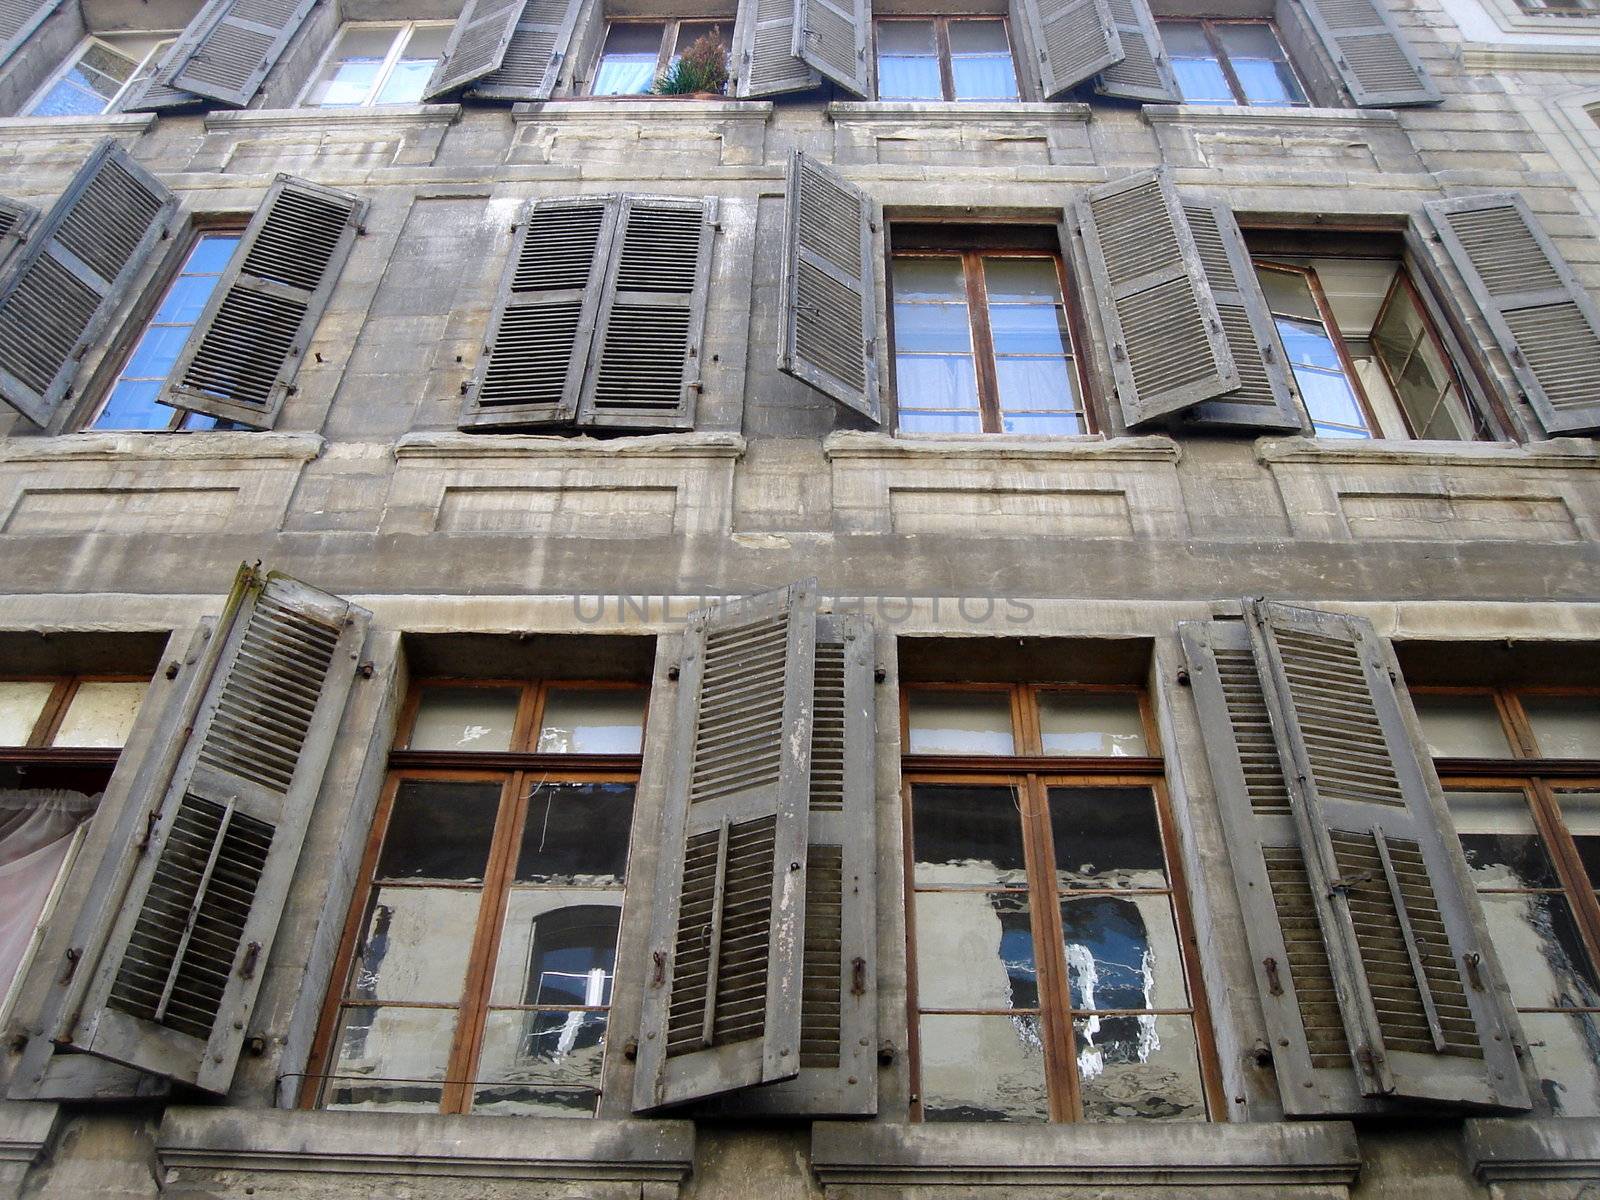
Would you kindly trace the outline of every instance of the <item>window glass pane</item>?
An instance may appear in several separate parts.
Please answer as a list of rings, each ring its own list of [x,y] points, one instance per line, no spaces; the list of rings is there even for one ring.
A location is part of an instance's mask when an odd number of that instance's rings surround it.
[[[427,687],[422,690],[408,748],[415,750],[505,752],[511,748],[521,689],[513,687]]]
[[[1159,31],[1176,76],[1181,97],[1185,102],[1232,105],[1236,102],[1216,55],[1199,22],[1162,21],[1159,26]]]
[[[400,56],[377,96],[375,102],[381,104],[415,103],[421,100],[427,82],[437,65],[449,34],[449,25],[428,25],[415,27]]]
[[[1010,696],[1005,692],[961,691],[943,692],[915,690],[909,695],[909,753],[1010,755],[1015,753]]]
[[[426,879],[477,881],[483,878],[502,790],[499,782],[470,783],[407,779],[401,783],[393,805],[376,873],[379,879]]]
[[[604,893],[517,888],[510,893],[496,962],[491,1003],[498,1005],[549,1005],[602,1007],[610,1004],[621,896]]]
[[[997,20],[951,20],[948,25],[953,83],[956,100],[1018,100],[1016,77],[1004,23]]]
[[[305,101],[308,106],[325,107],[342,107],[359,106],[369,100],[383,64],[395,40],[403,31],[394,27],[376,28],[349,27],[344,30],[333,53]]]
[[[1072,1007],[1077,1010],[1146,1009],[1184,1007],[1187,1002],[1186,986],[1170,899],[1165,894],[1129,896],[1083,896],[1066,899],[1060,904]]]
[[[1148,788],[1056,787],[1048,790],[1048,803],[1058,885],[1070,888],[1165,888],[1167,884],[1163,847],[1153,793]]]
[[[614,23],[609,26],[601,60],[597,69],[592,90],[595,95],[647,94],[654,84],[665,26],[657,23]]]
[[[895,368],[899,427],[906,432],[934,433],[981,432],[974,359],[970,356],[923,355],[897,355]]]
[[[123,53],[102,41],[93,39],[85,48],[71,67],[30,110],[33,116],[95,115],[103,113],[137,69],[139,60]]]
[[[0,681],[0,746],[22,746],[26,744],[54,688],[52,681]]]
[[[1305,104],[1305,97],[1271,27],[1264,23],[1218,23],[1212,27],[1229,58],[1229,63],[1244,92],[1247,103],[1254,106],[1280,106]]]
[[[148,688],[146,681],[85,681],[78,684],[51,744],[60,747],[120,747],[124,745]]]
[[[1130,694],[1112,695],[1094,695],[1070,692],[1040,692],[1038,701],[1043,751],[1047,754],[1110,756],[1146,756],[1148,752],[1138,698]]]
[[[1046,1121],[1049,1117],[1041,1023],[1037,1016],[924,1015],[919,1020],[919,1052],[923,1114],[926,1121]]]
[[[915,892],[916,942],[918,970],[918,1004],[923,1008],[989,1009],[1036,1008],[1039,1004],[1037,973],[1028,900],[1026,894],[967,891]]]
[[[347,996],[359,1000],[459,1003],[479,909],[480,889],[379,887],[370,905]]]
[[[474,1114],[542,1116],[590,1116],[594,1112],[599,1092],[607,1019],[603,1012],[522,1011],[491,1011],[487,1017],[473,1103]]]
[[[1454,695],[1434,693],[1412,693],[1412,698],[1431,757],[1500,758],[1511,757],[1512,753],[1498,709],[1490,695]]]
[[[642,689],[588,689],[552,688],[547,692],[537,750],[543,753],[609,754],[637,754],[641,752],[646,692]]]
[[[529,797],[515,877],[518,882],[549,884],[608,885],[622,883],[625,871],[634,796],[633,783],[540,783]]]
[[[1473,438],[1476,432],[1454,378],[1427,326],[1426,318],[1403,283],[1395,283],[1371,336],[1372,351],[1384,368],[1385,376],[1416,437],[1440,440],[1460,440]]]
[[[409,1111],[438,1111],[456,1019],[456,1010],[357,1005],[344,1007],[335,1040],[336,1054],[325,1089],[323,1107],[333,1109]]]
[[[1553,696],[1521,695],[1520,699],[1533,730],[1541,756],[1552,758],[1600,758],[1600,696]]]
[[[1204,1120],[1206,1111],[1192,1018],[1186,1015],[1135,1015],[1131,1016],[1083,1016],[1074,1021],[1075,1048],[1084,1119],[1092,1121],[1147,1120]]]
[[[1600,979],[1590,959],[1568,900],[1561,894],[1488,892],[1478,895],[1497,955],[1508,968],[1506,972],[1514,1003],[1521,1007],[1600,1007]]]
[[[963,886],[1026,885],[1026,872],[1017,793],[1012,787],[951,784],[916,784],[913,789],[914,883],[919,886]]]
[[[883,100],[910,99],[943,99],[933,22],[925,21],[880,21],[877,25],[878,53],[878,95]]]
[[[1525,796],[1521,791],[1505,792],[1449,792],[1446,798],[1476,887],[1481,888],[1554,888],[1561,884],[1535,824]]]
[[[1540,1092],[1558,1117],[1600,1116],[1600,1013],[1521,1013],[1518,1017],[1531,1049],[1534,1066],[1540,1081]]]
[[[1558,793],[1557,797],[1563,821],[1576,846],[1578,853],[1592,886],[1600,890],[1600,792],[1584,792],[1572,791]]]
[[[725,62],[728,54],[729,35],[728,28],[721,22],[706,21],[698,22],[682,21],[679,26],[678,35],[670,62],[675,65],[689,49],[702,39],[708,36],[714,37],[722,48]]]
[[[989,296],[989,316],[996,355],[1065,356],[1069,349],[1069,340],[1059,300],[1047,297],[1034,301],[1005,301],[991,290]],[[992,282],[996,274],[994,260],[985,263],[987,278]],[[1044,270],[1040,274],[1048,273],[1052,284],[1054,273],[1049,264],[1043,264]],[[1020,262],[1007,266],[1022,266]]]

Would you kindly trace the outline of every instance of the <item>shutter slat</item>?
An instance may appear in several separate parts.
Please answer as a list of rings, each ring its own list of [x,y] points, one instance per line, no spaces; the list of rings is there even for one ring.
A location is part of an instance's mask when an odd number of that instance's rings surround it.
[[[0,195],[0,269],[4,268],[39,218],[39,211],[31,205]]]
[[[1365,107],[1388,107],[1439,103],[1442,97],[1381,0],[1301,0],[1315,32],[1334,63],[1355,104]]]
[[[793,0],[795,13],[790,53],[816,69],[821,75],[860,97],[870,95],[870,75],[868,48],[872,17],[871,0]]]
[[[465,86],[500,68],[524,11],[527,0],[467,0],[457,18],[440,59],[423,90],[423,100],[432,100]]]
[[[251,100],[317,0],[211,0],[185,30],[166,65],[156,74],[159,84],[241,108]]]
[[[43,21],[62,5],[63,0],[0,0],[0,64],[4,64],[16,53]]]
[[[1056,99],[1074,87],[1120,62],[1124,55],[1122,41],[1106,0],[1010,0],[1011,28],[1023,30],[1036,55],[1040,91],[1046,99]],[[1018,72],[1028,68],[1018,45]]]
[[[479,77],[472,83],[468,94],[476,98],[506,99],[532,101],[548,99],[553,92],[568,52],[583,0],[524,0],[520,18],[516,20],[497,67]]]
[[[797,0],[738,0],[732,51],[735,76],[734,94],[742,99],[815,89],[821,82],[821,75],[793,51],[798,15]]]
[[[1103,95],[1131,100],[1178,103],[1181,99],[1175,77],[1152,14],[1145,0],[1108,0],[1109,13],[1120,44],[1121,57],[1101,72],[1096,82],[1096,91]]]

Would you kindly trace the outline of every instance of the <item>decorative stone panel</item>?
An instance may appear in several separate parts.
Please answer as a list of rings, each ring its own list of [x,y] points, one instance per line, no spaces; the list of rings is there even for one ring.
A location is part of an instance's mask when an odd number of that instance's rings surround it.
[[[764,161],[766,127],[773,110],[769,101],[616,98],[516,104],[513,109],[514,131],[508,163],[577,165],[587,174],[614,172],[621,178],[638,179],[643,165],[660,177],[676,177],[704,167],[760,164]]]
[[[962,167],[967,168],[1067,165],[1085,165],[1094,163],[1088,128],[1090,107],[1078,103],[868,102],[833,101],[826,110],[834,126],[835,163]]]
[[[1308,182],[1320,173],[1331,177],[1412,175],[1426,188],[1429,179],[1395,111],[1308,108],[1282,109],[1196,105],[1149,105],[1143,106],[1144,119],[1152,126],[1166,162],[1177,168],[1211,168],[1226,176],[1237,173],[1241,184],[1259,184],[1262,167],[1280,171],[1284,162],[1294,162],[1296,183]],[[1386,187],[1396,186],[1394,179],[1386,179]]]
[[[204,118],[205,138],[188,166],[194,171],[226,171],[233,174],[270,174],[328,168],[357,169],[396,166],[427,166],[433,163],[446,130],[461,117],[459,104],[424,104],[361,109],[281,109],[208,112]]]
[[[147,113],[92,116],[18,117],[0,119],[0,161],[5,164],[8,176],[5,186],[7,194],[18,195],[21,187],[30,192],[45,178],[56,172],[62,173],[61,188],[82,164],[99,141],[112,136],[126,149],[141,137],[156,120],[156,115]]]

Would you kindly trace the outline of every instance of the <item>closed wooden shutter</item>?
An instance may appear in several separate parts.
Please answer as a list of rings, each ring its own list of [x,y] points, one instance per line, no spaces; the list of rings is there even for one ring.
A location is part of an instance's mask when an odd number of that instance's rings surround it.
[[[42,22],[62,5],[63,0],[0,0],[0,64],[7,62]]]
[[[1046,99],[1054,99],[1123,59],[1122,41],[1106,0],[1010,0],[1010,15],[1013,29],[1024,29],[1035,53],[1040,90]],[[1018,53],[1019,72],[1028,68]]]
[[[1310,432],[1303,417],[1285,352],[1255,274],[1249,254],[1230,207],[1221,201],[1186,198],[1182,206],[1196,243],[1204,273],[1217,307],[1227,342],[1242,381],[1240,387],[1222,397],[1192,406],[1185,414],[1186,425],[1255,431]]]
[[[1335,65],[1355,105],[1366,107],[1390,107],[1439,103],[1442,97],[1381,0],[1300,0],[1312,26]]]
[[[630,195],[622,197],[612,248],[605,265],[591,364],[584,376],[578,415],[580,424],[612,428],[655,429],[691,429],[701,381],[701,356],[716,211],[713,199]]]
[[[735,75],[735,95],[742,98],[765,96],[813,89],[820,85],[821,75],[793,51],[798,14],[796,0],[739,0],[735,25],[732,52]]]
[[[1110,13],[1120,41],[1123,56],[1099,75],[1095,90],[1106,96],[1150,102],[1179,102],[1181,97],[1172,68],[1146,0],[1108,0]]]
[[[205,413],[256,428],[271,428],[291,388],[318,322],[366,215],[366,200],[286,175],[279,175],[251,222],[172,370],[160,400],[176,408]]]
[[[1600,309],[1517,193],[1499,193],[1428,202],[1425,207],[1442,245],[1468,287],[1545,431],[1551,435],[1600,433]]]
[[[500,67],[528,0],[467,0],[454,25],[439,62],[424,88],[423,99],[431,100],[475,81]]]
[[[800,1070],[808,812],[816,625],[814,583],[800,583],[778,592],[722,602],[691,616],[684,633],[674,751],[663,824],[635,1083],[634,1109],[643,1112],[795,1077]]]
[[[788,165],[782,284],[780,288],[780,368],[876,423],[880,420],[876,342],[877,299],[872,256],[873,203],[866,193],[802,153],[794,152]]]
[[[548,99],[554,90],[568,51],[583,0],[525,0],[520,17],[516,22],[498,67],[479,78],[471,86],[470,95],[481,98],[524,100],[528,101]]]
[[[618,196],[531,200],[523,212],[510,255],[500,281],[482,355],[470,381],[460,420],[461,429],[476,429],[568,423],[576,417],[618,213]]]
[[[1126,425],[1132,427],[1236,390],[1243,382],[1228,344],[1188,221],[1166,173],[1156,168],[1091,188],[1075,204],[1095,291],[1098,310],[1112,362],[1117,396]]]
[[[812,66],[825,77],[858,96],[865,97],[870,94],[870,69],[868,49],[872,12],[870,0],[795,0],[795,20],[791,53]]]
[[[39,217],[38,209],[23,202],[0,196],[0,268],[5,265]]]
[[[111,849],[107,869],[134,860],[127,890],[108,898],[104,941],[87,945],[79,970],[93,970],[77,1020],[69,1020],[64,1039],[81,1050],[222,1095],[229,1086],[301,847],[364,641],[368,615],[357,607],[284,576],[245,569],[224,621],[213,636],[219,647],[198,710],[170,778],[153,781],[161,796],[150,810],[147,838]]]
[[[157,74],[160,83],[226,104],[241,107],[249,103],[317,0],[211,0],[185,30],[165,68]]]
[[[99,144],[18,253],[0,285],[0,398],[39,426],[47,425],[68,394],[82,358],[118,305],[125,290],[164,234],[176,202],[169,190],[109,139]]]
[[[1428,759],[1405,722],[1392,654],[1363,619],[1253,600],[1244,606],[1253,654],[1303,856],[1311,903],[1321,929],[1359,1088],[1363,1095],[1471,1107],[1526,1109],[1530,1106],[1513,1046],[1513,1021],[1499,1007],[1491,948],[1480,937],[1475,898]]]

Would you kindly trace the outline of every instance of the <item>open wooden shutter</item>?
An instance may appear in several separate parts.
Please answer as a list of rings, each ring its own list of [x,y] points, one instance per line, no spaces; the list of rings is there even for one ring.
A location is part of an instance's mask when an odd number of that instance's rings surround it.
[[[868,194],[800,152],[793,152],[788,165],[784,239],[783,278],[780,290],[780,368],[876,423],[880,420],[876,342],[877,301],[872,254],[873,204]]]
[[[620,202],[617,196],[531,200],[525,208],[496,295],[482,354],[469,383],[459,423],[462,430],[569,423],[576,417]]]
[[[1035,52],[1041,91],[1046,99],[1053,99],[1122,60],[1124,54],[1120,36],[1106,0],[1010,0],[1010,15],[1013,28],[1023,28]]]
[[[1095,90],[1105,96],[1150,102],[1179,102],[1181,97],[1172,68],[1146,0],[1108,0],[1110,13],[1121,45],[1122,57],[1099,75]]]
[[[633,1106],[643,1112],[795,1077],[800,1069],[808,811],[816,624],[814,582],[804,582],[777,592],[721,602],[690,617],[684,634],[674,752],[661,838]]]
[[[0,397],[37,425],[46,426],[68,394],[82,358],[116,308],[127,287],[165,233],[175,202],[170,191],[108,138],[99,144],[19,252],[0,285]]]
[[[871,87],[868,51],[872,13],[870,0],[794,0],[795,11],[791,55],[804,61],[838,85],[861,97],[869,96]]]
[[[1514,1047],[1513,1030],[1493,991],[1499,972],[1490,969],[1491,948],[1479,939],[1475,900],[1425,749],[1419,748],[1404,719],[1392,654],[1364,619],[1251,600],[1244,605],[1252,650],[1302,850],[1312,904],[1322,933],[1361,1094],[1470,1107],[1530,1108]]]
[[[1185,412],[1185,424],[1200,427],[1286,432],[1309,431],[1297,400],[1292,375],[1273,320],[1262,293],[1245,243],[1229,206],[1223,201],[1185,198],[1183,206],[1232,356],[1242,381],[1240,387],[1218,399],[1201,402]]]
[[[1389,107],[1439,103],[1442,97],[1381,0],[1300,0],[1312,26],[1335,65],[1355,105],[1366,107]]]
[[[339,274],[365,218],[366,200],[287,175],[279,175],[252,219],[174,367],[160,400],[176,408],[209,414],[257,428],[271,428],[281,410]]]
[[[1441,243],[1467,285],[1545,431],[1551,435],[1600,433],[1600,311],[1518,193],[1499,193],[1427,202],[1425,208]]]
[[[94,970],[81,1008],[60,1039],[86,1052],[220,1094],[229,1087],[307,825],[356,669],[368,622],[364,610],[279,574],[245,569],[238,598],[214,636],[221,644],[194,722],[169,779],[153,781],[162,791],[143,840],[113,847],[110,856],[134,859],[130,883],[103,915],[104,942],[86,947],[80,968]]]
[[[577,419],[581,425],[639,429],[693,429],[695,402],[701,387],[701,354],[716,214],[715,199],[629,195],[622,197],[611,251],[603,267],[603,282],[589,370],[584,373]]]
[[[0,268],[9,261],[11,254],[16,250],[39,217],[38,210],[31,205],[0,195]]]
[[[42,22],[62,5],[62,0],[0,0],[0,64],[7,62]]]
[[[735,95],[741,98],[758,97],[813,89],[820,85],[821,77],[804,59],[793,53],[798,12],[795,0],[738,0],[732,52],[735,74]]]
[[[1124,422],[1132,427],[1236,390],[1242,383],[1187,220],[1167,173],[1159,169],[1137,173],[1090,189],[1075,202]]]
[[[439,62],[424,88],[423,100],[431,100],[464,86],[496,70],[501,66],[516,28],[522,16],[527,0],[467,0],[453,27]]]
[[[187,42],[180,37],[164,54],[155,69],[151,71],[125,95],[118,107],[123,112],[157,112],[175,110],[208,103],[205,98],[161,82],[170,68],[175,69],[180,57],[187,53]]]
[[[158,78],[162,84],[239,108],[249,103],[317,0],[211,0],[187,27]]]
[[[552,95],[568,51],[583,0],[525,0],[498,67],[474,81],[469,92],[472,97],[532,101],[547,99]]]

